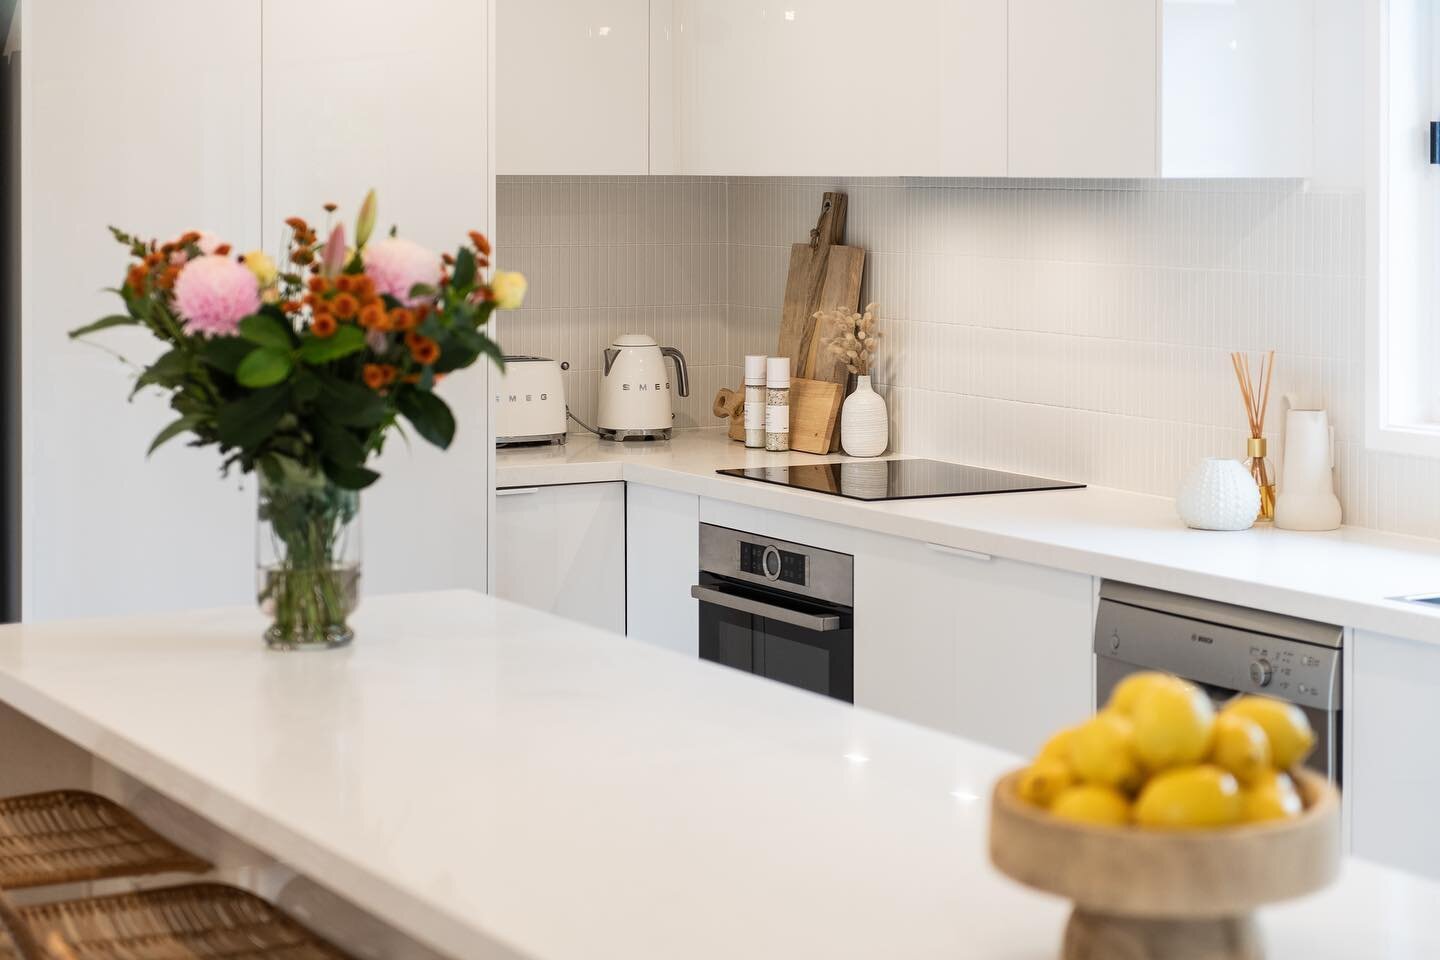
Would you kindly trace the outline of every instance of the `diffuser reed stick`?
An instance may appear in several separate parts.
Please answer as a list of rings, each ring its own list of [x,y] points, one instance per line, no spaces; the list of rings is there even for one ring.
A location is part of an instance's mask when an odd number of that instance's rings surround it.
[[[1250,357],[1242,352],[1231,352],[1232,365],[1239,383],[1249,425],[1250,437],[1247,443],[1247,465],[1260,491],[1260,508],[1257,520],[1272,520],[1274,516],[1275,498],[1275,487],[1267,460],[1267,444],[1264,435],[1265,418],[1273,379],[1275,352],[1271,350],[1259,359],[1258,379],[1253,373]]]

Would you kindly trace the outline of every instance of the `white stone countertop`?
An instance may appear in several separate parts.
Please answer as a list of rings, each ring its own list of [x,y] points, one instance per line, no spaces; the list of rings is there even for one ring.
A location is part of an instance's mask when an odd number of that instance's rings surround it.
[[[987,790],[1016,758],[964,741],[472,592],[366,598],[355,620],[358,638],[349,649],[320,654],[275,654],[262,648],[260,615],[249,609],[0,627],[0,699],[374,913],[454,957],[550,960],[794,960],[801,957],[1050,960],[1057,955],[1067,905],[1012,883],[989,866],[986,852]],[[1318,895],[1261,911],[1270,960],[1431,960],[1440,954],[1440,884],[1350,859],[1338,884]]]
[[[497,486],[514,487],[625,480],[879,532],[1295,616],[1440,644],[1440,609],[1388,598],[1440,591],[1440,542],[1350,527],[1327,533],[1301,533],[1260,525],[1248,531],[1223,533],[1190,530],[1178,519],[1171,499],[1105,488],[871,503],[717,475],[716,469],[849,459],[748,450],[728,439],[723,429],[679,431],[670,443],[610,443],[581,434],[560,447],[505,449],[497,453]]]

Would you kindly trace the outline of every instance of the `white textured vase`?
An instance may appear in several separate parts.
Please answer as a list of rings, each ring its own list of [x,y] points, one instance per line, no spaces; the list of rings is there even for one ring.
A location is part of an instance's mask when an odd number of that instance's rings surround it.
[[[845,453],[853,457],[875,457],[884,453],[888,445],[888,413],[884,399],[872,389],[870,376],[858,376],[856,390],[844,401],[841,418],[841,444]]]
[[[1232,459],[1209,458],[1199,463],[1187,476],[1177,497],[1177,510],[1181,518],[1189,527],[1206,530],[1235,531],[1248,529],[1255,523],[1260,507],[1260,493],[1253,476],[1240,462]]]

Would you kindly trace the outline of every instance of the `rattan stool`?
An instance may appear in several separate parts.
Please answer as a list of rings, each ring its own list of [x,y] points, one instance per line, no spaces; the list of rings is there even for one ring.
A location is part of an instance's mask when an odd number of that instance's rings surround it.
[[[78,791],[56,791],[0,799],[0,890],[171,872],[204,873],[210,865],[166,840],[116,803],[95,794]]]
[[[232,887],[215,884],[195,884],[25,907],[17,910],[0,894],[0,930],[12,930],[8,945],[0,935],[0,959],[9,960],[197,960],[222,957],[231,960],[349,960],[348,956],[257,896]],[[3,921],[7,909],[10,915],[9,925]]]

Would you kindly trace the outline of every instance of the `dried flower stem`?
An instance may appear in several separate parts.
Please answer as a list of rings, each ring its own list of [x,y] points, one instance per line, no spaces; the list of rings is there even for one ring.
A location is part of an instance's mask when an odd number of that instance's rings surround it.
[[[818,311],[813,315],[822,331],[827,328],[833,331],[822,340],[828,354],[844,365],[850,373],[860,376],[868,375],[879,341],[884,334],[877,330],[876,303],[868,304],[863,314],[849,311],[839,307],[828,310]]]

